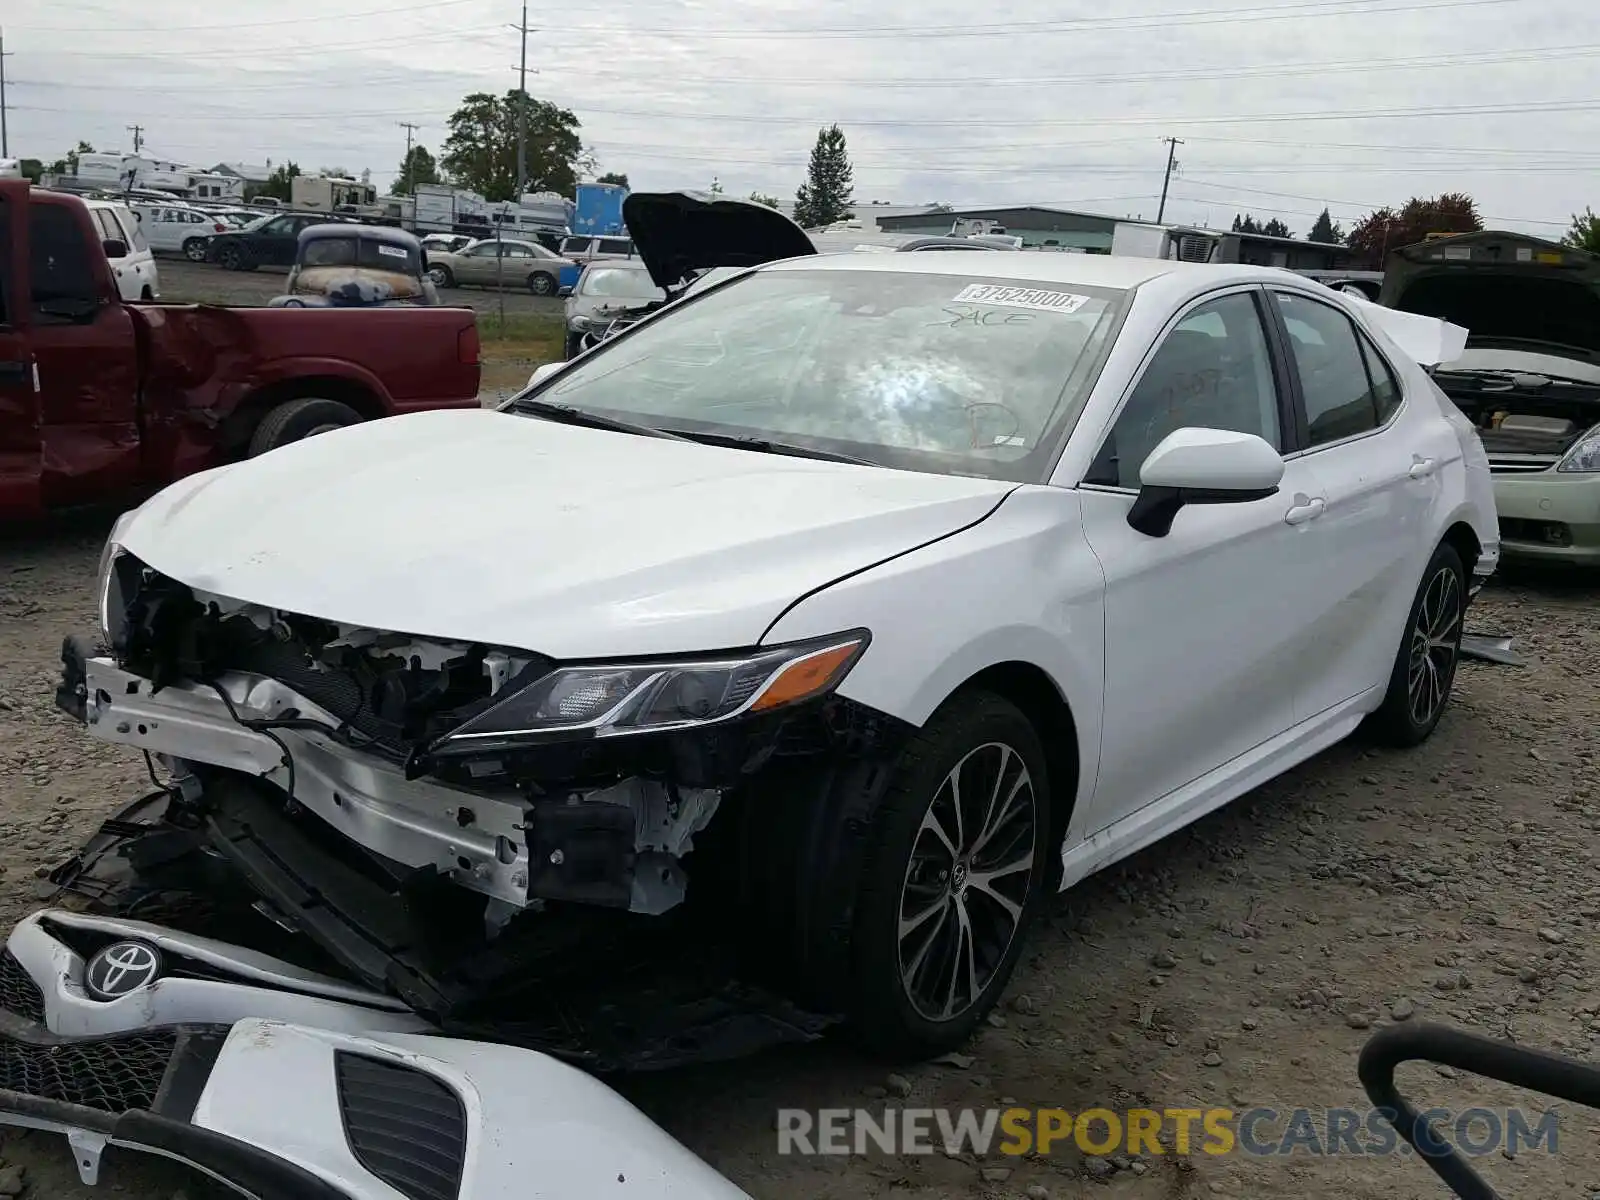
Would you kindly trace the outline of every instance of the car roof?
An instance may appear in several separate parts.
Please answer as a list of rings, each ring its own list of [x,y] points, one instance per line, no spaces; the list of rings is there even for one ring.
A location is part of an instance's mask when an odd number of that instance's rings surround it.
[[[766,265],[759,270],[812,270],[981,275],[991,278],[1025,280],[1035,283],[1060,283],[1128,290],[1166,276],[1184,276],[1187,283],[1222,285],[1232,282],[1260,282],[1299,278],[1288,271],[1237,264],[1202,264],[1114,255],[1073,255],[1044,251],[1014,251],[987,256],[938,254],[827,254],[790,259]]]

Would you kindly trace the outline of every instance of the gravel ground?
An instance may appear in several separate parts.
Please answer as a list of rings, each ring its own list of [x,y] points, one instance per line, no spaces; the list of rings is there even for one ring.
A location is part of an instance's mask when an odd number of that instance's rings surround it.
[[[264,305],[282,293],[285,271],[266,268],[253,272],[229,272],[210,264],[194,264],[182,259],[162,258],[158,266],[162,298],[166,302],[201,302],[240,306]],[[534,297],[524,289],[505,292],[504,305],[507,314],[537,314],[560,315],[564,310],[563,299]],[[482,312],[499,312],[501,296],[488,288],[441,288],[441,298],[446,304],[471,307]]]
[[[1294,1196],[1303,1200],[1437,1198],[1447,1193],[1420,1162],[1363,1156],[1085,1158],[1074,1150],[1039,1159],[921,1156],[800,1159],[776,1154],[775,1108],[1013,1104],[1065,1107],[1364,1107],[1355,1057],[1372,1030],[1401,1019],[1436,1019],[1592,1059],[1600,1030],[1595,923],[1600,914],[1595,848],[1600,823],[1595,730],[1600,721],[1600,581],[1532,578],[1492,586],[1475,612],[1476,631],[1511,635],[1532,660],[1524,669],[1464,663],[1453,702],[1433,740],[1408,754],[1345,743],[1060,899],[1014,981],[1009,1004],[960,1059],[890,1071],[834,1045],[810,1046],[742,1062],[628,1081],[623,1089],[641,1107],[754,1196],[774,1200],[1093,1197]],[[82,520],[0,544],[0,923],[7,925],[34,904],[35,871],[59,859],[145,780],[140,760],[92,741],[51,707],[60,634],[91,627],[91,579],[106,521]],[[1479,1164],[1508,1197],[1589,1197],[1600,1193],[1600,1113],[1560,1107],[1558,1154],[1492,1155]],[[1545,1107],[1547,1101],[1418,1066],[1401,1075],[1407,1093],[1458,1112],[1475,1104]],[[35,1134],[4,1146],[3,1157],[25,1171],[32,1196],[69,1200],[83,1195],[58,1140]],[[169,1172],[110,1162],[108,1181],[141,1200],[169,1200],[180,1181]]]

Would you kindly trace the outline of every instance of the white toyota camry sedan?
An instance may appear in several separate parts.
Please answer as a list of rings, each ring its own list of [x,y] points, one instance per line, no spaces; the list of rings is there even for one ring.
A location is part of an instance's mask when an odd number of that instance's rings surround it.
[[[498,939],[599,908],[661,920],[681,909],[743,931],[765,969],[812,1010],[844,1014],[869,1046],[900,1054],[956,1046],[998,999],[1045,895],[1137,851],[1367,725],[1372,735],[1406,746],[1429,737],[1449,699],[1467,600],[1499,555],[1489,470],[1476,433],[1386,331],[1383,311],[1275,269],[1023,252],[1016,254],[801,256],[754,267],[680,300],[536,382],[498,411],[425,413],[343,429],[178,482],[117,524],[101,575],[102,651],[68,656],[63,697],[99,737],[160,753],[183,780],[184,816],[262,897],[317,896],[292,920],[352,975],[436,1019],[509,983]],[[402,895],[422,873],[460,900],[418,905]]]

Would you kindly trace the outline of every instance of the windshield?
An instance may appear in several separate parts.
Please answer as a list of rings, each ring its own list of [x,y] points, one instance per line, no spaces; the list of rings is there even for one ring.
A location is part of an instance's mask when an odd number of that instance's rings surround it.
[[[657,300],[666,299],[664,290],[654,285],[647,271],[639,269],[596,267],[591,266],[584,273],[579,289],[582,294],[603,297],[610,297],[640,300]]]
[[[779,440],[907,468],[1026,481],[1043,480],[1092,383],[1123,307],[1126,292],[1066,284],[987,279],[980,275],[828,270],[757,271],[667,309],[576,362],[540,393],[538,398],[676,431]]]
[[[268,214],[255,217],[240,228],[245,231],[253,231],[260,228],[270,221],[276,219],[276,214]]]

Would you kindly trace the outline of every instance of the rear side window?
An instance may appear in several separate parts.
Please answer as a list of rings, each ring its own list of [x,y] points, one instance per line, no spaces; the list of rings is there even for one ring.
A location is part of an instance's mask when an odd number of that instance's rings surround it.
[[[123,232],[128,245],[133,252],[140,253],[148,250],[148,246],[142,231],[142,225],[136,214],[126,209],[112,210]]]
[[[625,239],[601,238],[599,245],[599,253],[630,255],[632,251],[632,243]]]
[[[98,301],[98,291],[86,238],[69,209],[60,205],[36,204],[29,207],[29,227],[31,266],[31,300],[34,307],[61,301]]]
[[[1400,406],[1402,395],[1401,388],[1391,368],[1369,339],[1363,335],[1358,335],[1358,340],[1373,388],[1373,394],[1378,425],[1385,424]]]
[[[1375,390],[1354,324],[1343,313],[1321,302],[1282,293],[1274,293],[1291,345],[1295,368],[1299,379],[1310,446],[1322,445],[1370,431],[1380,424]]]

